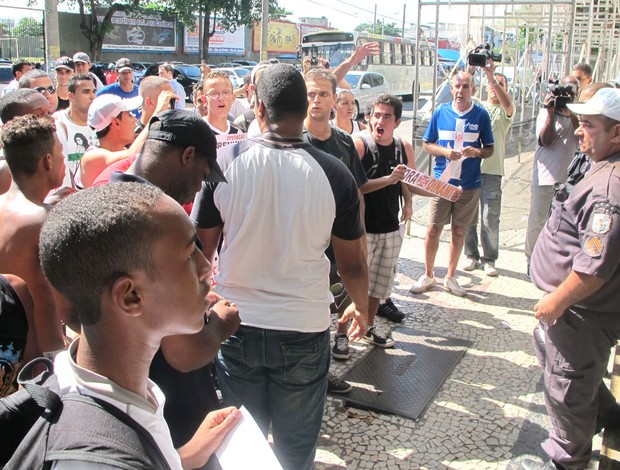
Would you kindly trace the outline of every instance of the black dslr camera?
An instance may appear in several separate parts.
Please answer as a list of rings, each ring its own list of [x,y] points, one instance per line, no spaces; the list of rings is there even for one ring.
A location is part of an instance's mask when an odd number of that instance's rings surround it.
[[[550,80],[548,86],[548,92],[553,96],[553,100],[549,106],[558,109],[562,109],[567,107],[567,104],[572,102],[574,98],[575,92],[574,86],[570,84],[568,85],[559,85],[559,80]]]
[[[310,63],[311,66],[317,66],[318,64],[318,58],[315,56],[311,56]]]
[[[493,53],[491,44],[487,43],[477,47],[472,51],[468,55],[468,65],[473,66],[485,67],[489,58],[495,62],[502,62],[502,53]]]

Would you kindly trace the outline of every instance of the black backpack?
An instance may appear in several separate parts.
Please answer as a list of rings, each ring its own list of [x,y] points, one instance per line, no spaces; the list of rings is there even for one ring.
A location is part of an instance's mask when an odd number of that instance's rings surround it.
[[[38,358],[25,365],[20,372],[18,380],[22,387],[19,391],[0,400],[0,467],[4,466],[4,470],[21,469],[50,469],[55,462],[66,460],[93,462],[120,469],[171,469],[150,433],[128,415],[109,403],[93,397],[72,393],[61,396],[57,378],[53,373],[53,362],[44,358]],[[49,369],[32,379],[33,368],[42,363]]]

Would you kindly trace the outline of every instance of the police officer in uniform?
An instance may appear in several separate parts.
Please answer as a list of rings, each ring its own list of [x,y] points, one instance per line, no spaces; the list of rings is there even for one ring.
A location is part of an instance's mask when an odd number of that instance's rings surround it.
[[[544,372],[544,389],[546,406],[554,430],[542,447],[552,460],[542,464],[531,461],[520,462],[524,470],[583,469],[587,467],[591,454],[592,438],[599,427],[616,423],[597,421],[597,417],[617,416],[618,406],[612,396],[600,386],[607,366],[610,351],[620,336],[620,316],[617,309],[620,304],[620,234],[620,89],[600,89],[587,103],[567,105],[579,118],[579,127],[575,132],[580,142],[580,150],[588,155],[595,164],[569,194],[560,187],[554,198],[551,215],[538,240],[532,256],[531,275],[533,283],[547,293],[534,307],[539,324],[534,332],[536,352]]]

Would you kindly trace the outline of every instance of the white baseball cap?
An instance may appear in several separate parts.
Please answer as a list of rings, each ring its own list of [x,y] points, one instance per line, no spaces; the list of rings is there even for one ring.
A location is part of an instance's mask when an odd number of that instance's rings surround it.
[[[117,117],[121,112],[134,110],[139,108],[142,104],[143,98],[139,96],[127,99],[123,99],[116,95],[107,93],[96,97],[89,107],[88,116],[88,124],[98,132],[109,126],[113,118]]]
[[[567,104],[568,108],[575,114],[588,115],[602,115],[617,121],[620,121],[620,89],[610,88],[603,88],[596,92],[589,100],[584,103],[572,104]]]

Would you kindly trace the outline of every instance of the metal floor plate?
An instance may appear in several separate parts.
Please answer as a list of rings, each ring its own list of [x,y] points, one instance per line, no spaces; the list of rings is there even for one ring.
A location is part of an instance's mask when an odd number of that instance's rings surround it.
[[[440,336],[408,328],[397,328],[392,333],[392,337],[397,343],[394,348],[386,349],[376,347],[352,368],[343,378],[353,386],[353,390],[345,396],[339,395],[349,406],[400,415],[415,420],[420,417],[436,393],[472,342],[465,340]]]

